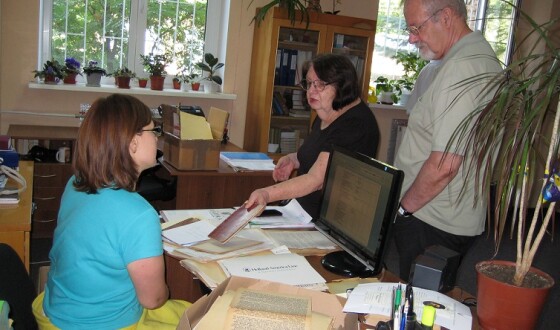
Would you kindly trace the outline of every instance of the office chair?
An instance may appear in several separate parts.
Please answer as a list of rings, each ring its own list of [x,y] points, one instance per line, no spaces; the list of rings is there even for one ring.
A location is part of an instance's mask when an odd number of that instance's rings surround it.
[[[162,166],[159,160],[164,155],[159,149],[157,152],[158,165],[142,172],[138,180],[136,191],[149,202],[156,201],[168,201],[174,199],[176,195],[176,177],[170,180],[159,177],[156,173]]]
[[[31,306],[33,301],[37,295],[36,289],[22,261],[12,247],[4,243],[0,243],[0,280],[0,299],[8,302],[11,311],[10,317],[13,321],[13,326],[14,330],[23,329],[39,329],[33,314]]]

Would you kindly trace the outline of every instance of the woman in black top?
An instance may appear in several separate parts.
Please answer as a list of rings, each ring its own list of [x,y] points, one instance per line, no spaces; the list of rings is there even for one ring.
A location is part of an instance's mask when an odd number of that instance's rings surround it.
[[[248,209],[257,204],[265,204],[275,201],[296,198],[309,215],[315,218],[319,215],[321,198],[321,191],[332,146],[336,145],[374,157],[376,153],[379,139],[379,130],[374,116],[369,108],[360,98],[361,92],[355,68],[349,59],[345,55],[326,54],[318,56],[304,66],[303,71],[304,80],[300,83],[306,91],[306,95],[309,106],[318,114],[313,124],[311,132],[297,152],[289,154],[280,158],[273,172],[273,179],[280,183],[267,187],[255,190],[250,196],[245,205]],[[297,169],[297,176],[290,179],[293,169]]]

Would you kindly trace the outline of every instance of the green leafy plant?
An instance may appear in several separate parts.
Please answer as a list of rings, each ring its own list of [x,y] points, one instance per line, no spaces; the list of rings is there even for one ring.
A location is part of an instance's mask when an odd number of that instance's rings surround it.
[[[299,0],[273,0],[260,8],[259,8],[256,14],[253,18],[251,22],[256,22],[258,26],[265,19],[266,15],[269,10],[277,5],[282,8],[286,9],[289,19],[292,25],[295,25],[298,12],[300,13],[300,23],[306,22],[306,29],[309,25],[309,14],[307,8],[307,4]],[[250,7],[254,0],[249,3],[249,7]]]
[[[141,54],[140,57],[145,70],[147,72],[152,76],[165,76],[167,73],[165,69],[170,59],[170,56],[166,54],[156,54],[150,53],[146,55]]]
[[[112,73],[111,75],[115,77],[122,77],[135,78],[136,76],[136,74],[131,70],[127,67],[125,66],[121,68]]]
[[[64,70],[63,72],[64,67],[57,61],[53,59],[49,60],[47,60],[43,65],[43,66],[42,70],[35,70],[33,71],[35,79],[36,78],[43,78],[43,79],[48,76],[51,76],[55,78],[62,79],[64,76]]]
[[[489,103],[474,110],[462,123],[455,132],[447,147],[454,143],[465,146],[467,154],[473,155],[465,167],[476,179],[475,185],[483,188],[476,198],[485,198],[490,202],[492,198],[491,186],[495,186],[495,207],[491,210],[493,222],[488,221],[488,230],[494,234],[497,254],[507,224],[511,220],[511,236],[517,236],[517,252],[513,285],[521,286],[531,266],[536,253],[545,235],[559,197],[550,193],[559,188],[554,182],[560,172],[560,105],[557,100],[560,89],[560,50],[551,38],[555,35],[551,31],[560,19],[556,18],[544,23],[538,23],[520,9],[520,16],[529,24],[530,29],[517,43],[512,63],[506,66],[502,72],[492,76],[486,90],[495,92]],[[537,201],[531,216],[529,206],[533,200]],[[494,155],[499,155],[497,163],[492,162]],[[486,77],[473,77],[478,81]]]
[[[399,97],[402,93],[401,85],[399,84],[398,80],[389,79],[383,76],[379,76],[374,82],[376,83],[376,87],[375,87],[377,96],[383,92],[389,92],[394,93],[390,96],[394,103],[398,103]]]
[[[219,63],[218,58],[214,57],[214,55],[210,53],[204,53],[204,62],[200,62],[196,63],[196,67],[203,71],[208,73],[206,77],[202,79],[212,81],[220,85],[222,84],[222,78],[216,74],[216,71],[224,66],[224,63]]]
[[[403,76],[396,81],[400,86],[402,90],[406,89],[407,90],[412,91],[415,83],[422,68],[428,64],[428,61],[423,59],[415,52],[398,52],[391,58],[396,60],[397,64],[401,64],[403,67]]]
[[[103,75],[107,75],[107,71],[99,66],[98,67],[98,62],[94,60],[92,60],[88,62],[88,65],[83,68],[84,73],[89,74],[87,75],[94,73],[99,73]]]

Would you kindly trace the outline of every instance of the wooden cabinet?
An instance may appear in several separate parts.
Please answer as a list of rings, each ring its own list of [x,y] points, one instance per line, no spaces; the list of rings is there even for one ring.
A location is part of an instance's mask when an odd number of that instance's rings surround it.
[[[33,178],[33,198],[34,210],[32,218],[31,238],[52,238],[54,233],[61,197],[67,182],[73,173],[71,163],[41,162],[36,161],[34,165]],[[8,131],[8,135],[16,141],[15,145],[27,145],[20,140],[36,140],[39,145],[55,151],[58,147],[69,147],[72,151],[78,134],[78,127],[60,127],[44,126],[22,125],[10,125]],[[21,154],[26,154],[28,150],[16,150]]]
[[[260,25],[255,25],[252,54],[244,144],[244,150],[267,152],[270,144],[278,144],[282,153],[293,152],[307,136],[314,115],[307,105],[304,92],[298,85],[301,79],[301,68],[304,62],[321,53],[335,53],[347,55],[356,67],[362,88],[362,98],[367,99],[376,21],[343,16],[315,13],[310,13],[310,22],[308,26],[296,19],[296,24],[292,26],[286,12],[278,7],[268,11],[266,18]]]
[[[37,162],[35,165],[33,191],[33,201],[35,205],[35,209],[32,219],[32,238],[52,238],[56,227],[58,211],[60,206],[61,197],[67,182],[73,173],[71,164],[59,163],[41,163]]]

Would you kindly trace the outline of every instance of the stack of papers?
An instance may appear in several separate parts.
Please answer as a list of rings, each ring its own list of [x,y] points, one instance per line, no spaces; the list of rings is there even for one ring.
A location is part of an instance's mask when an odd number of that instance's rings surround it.
[[[225,259],[218,261],[224,272],[228,276],[239,276],[276,282],[293,285],[300,287],[323,290],[327,290],[326,281],[308,262],[305,257],[295,254],[287,253],[285,254],[280,254],[260,256],[253,256]]]
[[[270,210],[270,209],[277,210],[281,213],[281,216],[277,216],[257,217],[252,219],[249,223],[251,227],[268,228],[314,228],[312,221],[311,223],[312,218],[301,206],[296,199],[292,199],[286,206],[269,206],[265,209]]]
[[[208,240],[208,234],[213,231],[216,227],[204,220],[193,219],[190,223],[181,225],[168,229],[163,229],[162,232],[163,239],[168,241],[177,245],[186,246],[192,245],[199,242]]]
[[[444,308],[436,310],[436,315],[435,324],[450,329],[466,330],[471,329],[472,323],[472,316],[469,308],[465,305],[445,295],[438,292],[414,287],[414,311],[419,321],[422,317],[424,302],[428,301],[440,304]],[[393,305],[393,289],[398,283],[370,283],[366,284],[360,284],[351,292],[343,309],[344,312],[382,315],[390,317]]]
[[[237,171],[270,171],[274,170],[275,166],[272,159],[267,155],[263,153],[255,152],[220,152],[220,158],[226,162],[230,167]]]

